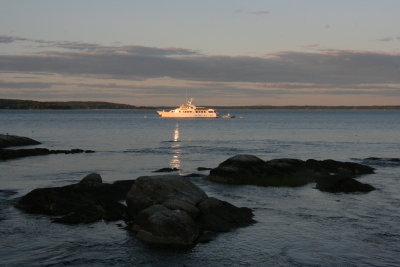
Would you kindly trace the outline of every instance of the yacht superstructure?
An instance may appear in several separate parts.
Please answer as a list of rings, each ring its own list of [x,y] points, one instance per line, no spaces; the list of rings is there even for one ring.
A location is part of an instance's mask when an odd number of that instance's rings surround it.
[[[217,112],[213,109],[204,107],[198,107],[193,104],[192,105],[193,99],[192,97],[191,99],[187,100],[187,103],[182,105],[179,107],[175,109],[173,109],[169,111],[161,110],[163,111],[157,111],[160,117],[171,118],[218,118],[219,116]]]

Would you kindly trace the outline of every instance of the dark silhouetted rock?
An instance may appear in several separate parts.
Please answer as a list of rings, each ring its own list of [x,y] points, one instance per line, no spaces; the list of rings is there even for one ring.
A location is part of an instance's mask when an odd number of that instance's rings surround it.
[[[5,134],[0,134],[0,148],[4,148],[14,146],[21,146],[34,145],[41,144],[41,143],[37,141],[30,138],[12,135],[7,135],[9,134],[3,135]]]
[[[202,226],[202,228],[216,232],[227,232],[233,228],[241,227],[249,225],[255,222],[252,218],[252,213],[251,209],[247,208],[238,208],[227,202],[219,200],[212,197],[210,197],[200,202],[198,206],[200,213],[199,220]]]
[[[212,168],[202,167],[198,167],[197,170],[200,171],[212,170]]]
[[[203,236],[203,232],[226,232],[233,228],[245,226],[254,222],[252,213],[250,209],[236,207],[226,202],[218,200],[214,198],[208,198],[205,192],[196,186],[187,179],[177,175],[162,175],[160,176],[151,176],[139,177],[127,195],[128,212],[131,217],[131,221],[128,225],[128,229],[133,231],[139,239],[148,244],[160,246],[185,247],[189,247],[202,240],[207,240],[207,235]]]
[[[87,153],[92,153],[95,151],[87,150],[85,151],[81,149],[61,150],[50,150],[46,148],[35,148],[31,149],[0,149],[0,160],[7,160],[26,157],[32,156],[36,156],[54,154],[68,154]]]
[[[155,171],[152,172],[172,172],[180,170],[177,168],[162,168],[160,169],[159,169]]]
[[[372,185],[362,183],[352,178],[346,177],[334,176],[330,176],[332,177],[325,177],[317,180],[316,188],[322,191],[330,192],[335,193],[342,192],[346,193],[361,192],[369,192],[375,190],[375,189]]]
[[[206,177],[206,175],[202,174],[195,173],[191,173],[183,176],[186,177]]]
[[[349,162],[342,162],[331,160],[325,160],[321,161],[315,160],[310,160],[304,161],[297,159],[275,159],[268,161],[264,161],[256,156],[248,155],[238,155],[228,159],[220,164],[217,168],[211,170],[207,179],[215,182],[231,184],[247,184],[263,186],[301,186],[311,182],[315,182],[318,179],[328,178],[332,176],[341,176],[354,177],[363,174],[373,173],[373,168],[361,164]]]
[[[174,202],[177,208],[185,210],[190,213],[192,209],[197,209],[196,206],[199,202],[207,198],[205,192],[183,177],[176,175],[160,175],[158,176],[145,176],[137,178],[134,185],[132,187],[127,196],[127,203],[130,215],[133,217],[142,210],[153,205],[160,204],[167,202],[171,209]]]
[[[97,221],[102,219],[111,221],[125,219],[127,216],[127,207],[123,205],[119,202],[125,199],[127,194],[135,180],[119,181],[112,184],[103,183],[100,175],[92,173],[82,179],[79,183],[61,187],[35,189],[20,199],[15,206],[29,213],[36,213],[62,217],[54,219],[55,222],[70,223],[87,223]]]
[[[195,222],[193,218],[184,211],[179,209],[169,209],[161,205],[153,205],[141,211],[135,220],[135,225],[130,227],[136,230],[136,234],[137,238],[148,244],[159,246],[176,247],[185,247],[192,246],[199,235],[200,231],[199,227]]]
[[[79,183],[84,185],[91,186],[101,185],[103,183],[100,175],[96,173],[91,173],[83,178]]]

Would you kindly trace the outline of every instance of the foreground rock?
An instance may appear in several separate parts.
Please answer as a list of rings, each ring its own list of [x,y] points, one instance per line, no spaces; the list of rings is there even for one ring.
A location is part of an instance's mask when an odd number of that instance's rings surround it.
[[[276,159],[268,161],[264,161],[256,156],[248,155],[238,155],[228,159],[220,164],[217,168],[211,170],[207,179],[215,182],[231,184],[244,184],[264,186],[301,186],[313,182],[319,182],[318,188],[329,192],[332,187],[334,192],[342,192],[365,191],[364,188],[354,186],[357,182],[353,178],[359,175],[373,173],[374,169],[368,166],[356,163],[348,162],[342,162],[331,160],[324,160],[320,161],[311,159],[304,161],[296,159]],[[336,183],[331,182],[331,186],[325,186],[323,181],[333,181],[340,182],[341,186],[332,186]]]
[[[18,136],[12,135],[7,135],[9,134],[3,135],[5,134],[0,134],[0,148],[4,148],[14,146],[21,146],[34,145],[41,144],[41,143],[35,140],[25,137]]]
[[[109,221],[127,219],[127,207],[119,202],[125,198],[135,180],[117,181],[112,184],[103,183],[100,175],[92,173],[81,180],[79,183],[61,187],[35,189],[20,199],[14,206],[29,213],[34,213],[59,216],[53,220],[56,222],[72,224],[81,223],[89,223],[104,219]]]
[[[0,160],[7,160],[25,157],[34,156],[46,155],[53,154],[67,154],[86,153],[94,153],[94,151],[90,150],[75,149],[67,150],[50,150],[46,148],[34,148],[32,149],[0,149]]]
[[[151,245],[175,247],[186,247],[194,245],[199,239],[203,233],[216,232],[225,232],[237,227],[245,226],[254,223],[253,215],[250,209],[246,208],[238,208],[226,202],[213,198],[209,198],[205,192],[186,179],[176,175],[163,175],[159,176],[146,176],[138,178],[127,195],[128,212],[131,219],[128,228],[136,233],[137,238]]]

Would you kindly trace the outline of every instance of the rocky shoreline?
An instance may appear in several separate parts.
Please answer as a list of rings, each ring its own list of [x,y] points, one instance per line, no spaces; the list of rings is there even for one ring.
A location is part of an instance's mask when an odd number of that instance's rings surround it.
[[[53,154],[66,154],[89,153],[93,153],[96,151],[88,150],[77,149],[63,150],[52,150],[45,148],[35,148],[13,149],[6,149],[6,147],[25,146],[35,145],[42,144],[38,141],[34,140],[30,138],[12,135],[5,134],[0,134],[0,160],[8,160],[26,157],[35,156],[39,156]]]

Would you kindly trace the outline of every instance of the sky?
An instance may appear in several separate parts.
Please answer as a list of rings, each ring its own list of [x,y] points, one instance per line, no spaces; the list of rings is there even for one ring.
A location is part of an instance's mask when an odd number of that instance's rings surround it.
[[[390,0],[176,0],[0,0],[0,98],[48,101],[104,101],[146,106],[167,105],[179,105],[188,97],[192,97],[197,105],[400,105],[400,0]]]

